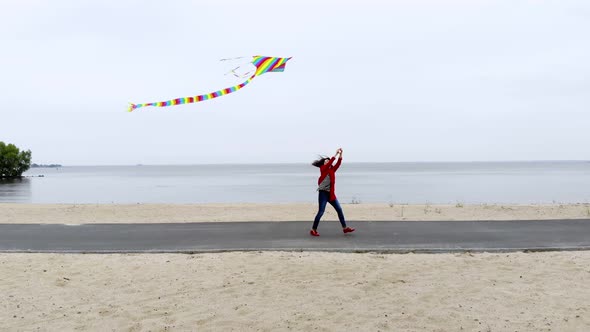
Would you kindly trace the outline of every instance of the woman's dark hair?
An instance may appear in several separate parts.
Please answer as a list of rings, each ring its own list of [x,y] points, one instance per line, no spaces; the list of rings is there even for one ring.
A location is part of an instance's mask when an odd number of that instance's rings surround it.
[[[323,156],[319,156],[319,159],[316,160],[312,162],[312,165],[318,167],[320,167],[324,165],[325,160],[329,160],[330,158]]]

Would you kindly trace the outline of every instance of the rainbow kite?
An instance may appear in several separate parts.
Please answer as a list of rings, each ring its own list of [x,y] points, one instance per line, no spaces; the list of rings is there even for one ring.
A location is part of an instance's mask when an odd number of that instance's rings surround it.
[[[223,96],[241,89],[251,82],[256,77],[269,72],[283,72],[287,63],[292,57],[286,58],[260,56],[254,56],[251,62],[256,68],[256,71],[244,82],[240,84],[210,93],[189,97],[178,98],[166,101],[148,103],[136,104],[130,103],[128,110],[130,112],[138,108],[147,106],[164,107],[199,102]],[[239,76],[235,74],[235,69],[240,67],[236,67],[232,72],[234,75]]]

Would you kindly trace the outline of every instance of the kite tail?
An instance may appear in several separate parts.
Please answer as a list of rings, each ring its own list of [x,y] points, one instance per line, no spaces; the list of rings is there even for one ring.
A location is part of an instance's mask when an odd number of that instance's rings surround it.
[[[136,104],[130,103],[128,110],[130,112],[138,108],[143,107],[149,106],[162,107],[170,106],[193,103],[204,101],[212,99],[232,93],[241,89],[253,80],[257,75],[253,75],[247,80],[240,84],[227,88],[210,93],[189,97],[183,97],[170,100],[157,102]]]

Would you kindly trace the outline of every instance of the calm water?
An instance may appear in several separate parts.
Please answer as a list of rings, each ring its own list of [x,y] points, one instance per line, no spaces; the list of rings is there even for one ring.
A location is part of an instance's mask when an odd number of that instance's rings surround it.
[[[212,203],[258,202],[262,203],[313,202],[317,201],[316,183],[320,170],[307,164],[264,164],[260,165],[201,165],[179,166],[92,166],[30,169],[22,180],[0,182],[0,202],[39,203]],[[493,163],[344,163],[338,172],[336,193],[342,203],[358,202],[363,203],[467,203],[590,203],[590,162],[503,162]]]

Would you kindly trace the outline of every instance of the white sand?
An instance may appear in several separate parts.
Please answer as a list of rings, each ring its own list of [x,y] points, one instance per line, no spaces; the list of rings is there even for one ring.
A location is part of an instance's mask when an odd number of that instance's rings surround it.
[[[317,211],[317,205],[313,204],[141,204],[129,205],[107,204],[101,205],[83,204],[19,204],[0,204],[0,223],[59,223],[72,224],[95,223],[151,223],[229,221],[312,221]],[[347,221],[383,220],[504,220],[569,219],[590,218],[590,204],[521,205],[404,205],[374,204],[342,204]],[[327,206],[323,220],[337,220],[337,215],[331,206]]]
[[[590,252],[513,253],[509,254],[412,254],[400,255],[276,252],[249,253],[110,255],[17,254],[0,254],[0,326],[7,331],[69,331],[82,330],[105,331],[424,331],[590,331]]]

